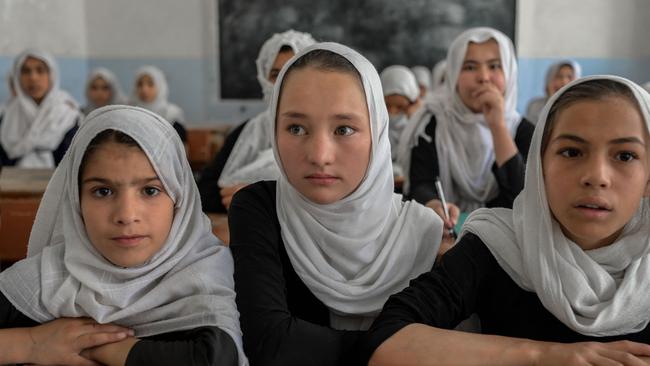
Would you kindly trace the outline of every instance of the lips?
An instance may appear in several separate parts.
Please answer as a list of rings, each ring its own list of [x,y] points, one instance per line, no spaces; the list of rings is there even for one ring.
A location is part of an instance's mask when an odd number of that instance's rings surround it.
[[[110,239],[113,240],[118,246],[127,247],[131,247],[136,246],[142,242],[146,237],[147,236],[141,235],[123,235],[119,236],[113,237]]]
[[[320,185],[330,185],[335,183],[341,179],[333,175],[321,173],[314,173],[316,174],[311,174],[306,176],[305,178],[309,181],[315,184]]]
[[[575,203],[573,207],[583,214],[586,218],[602,218],[607,216],[613,209],[610,203],[603,199],[598,197],[590,197],[579,200]]]

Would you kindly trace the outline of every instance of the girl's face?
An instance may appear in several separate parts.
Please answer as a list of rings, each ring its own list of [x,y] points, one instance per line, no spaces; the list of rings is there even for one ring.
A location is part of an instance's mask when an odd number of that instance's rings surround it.
[[[140,265],[151,259],[163,246],[170,231],[174,215],[174,205],[156,174],[147,157],[141,149],[113,142],[108,142],[101,145],[88,156],[82,173],[80,188],[81,212],[88,237],[95,248],[110,262],[119,267],[132,267]]]
[[[642,197],[650,194],[650,167],[647,129],[638,108],[629,101],[621,97],[609,97],[602,100],[583,100],[570,105],[558,114],[542,159],[546,193],[550,209],[566,236],[585,250],[594,249],[611,244],[638,209]]]
[[[294,51],[287,50],[278,53],[273,63],[269,72],[268,79],[271,83],[275,83],[280,72],[285,63],[295,55]]]
[[[45,98],[50,88],[50,73],[47,64],[42,60],[32,57],[27,57],[23,63],[20,72],[20,88],[38,104]]]
[[[110,101],[112,96],[112,91],[109,84],[101,77],[96,77],[90,84],[88,88],[88,97],[95,106],[100,107],[107,105]]]
[[[136,92],[138,97],[142,102],[149,103],[153,102],[156,98],[158,93],[156,86],[152,77],[146,74],[137,79],[136,86]]]
[[[502,67],[498,43],[492,39],[482,43],[469,42],[466,53],[457,82],[457,92],[461,100],[472,112],[477,113],[481,112],[482,106],[480,105],[479,96],[489,88],[496,88],[503,96],[505,93],[505,76]]]
[[[372,143],[369,115],[364,92],[360,81],[356,76],[346,73],[320,70],[310,67],[302,69],[293,70],[284,81],[276,118],[276,136],[279,155],[290,184],[303,195],[313,202],[320,204],[329,204],[340,200],[356,190],[365,175],[369,163]]]
[[[389,115],[394,115],[403,114],[409,116],[413,113],[413,105],[408,98],[402,95],[396,94],[392,94],[390,95],[384,96],[384,98]]]
[[[549,97],[554,94],[565,85],[576,79],[575,73],[573,68],[569,65],[565,65],[560,67],[549,84],[547,92]]]

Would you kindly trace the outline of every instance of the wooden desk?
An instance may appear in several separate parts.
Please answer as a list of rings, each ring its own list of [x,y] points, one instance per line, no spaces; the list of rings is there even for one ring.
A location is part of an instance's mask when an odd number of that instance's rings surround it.
[[[213,233],[227,245],[229,244],[229,235],[228,218],[227,214],[213,213],[206,213],[211,220],[212,224]]]
[[[27,169],[12,167],[4,167],[0,175],[0,262],[14,262],[25,257],[30,233],[41,198],[53,173],[53,169]]]

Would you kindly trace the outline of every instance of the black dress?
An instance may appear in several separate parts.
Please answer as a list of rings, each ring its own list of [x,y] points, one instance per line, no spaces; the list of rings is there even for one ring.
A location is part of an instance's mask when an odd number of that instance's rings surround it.
[[[496,179],[499,190],[498,196],[486,203],[486,207],[502,207],[511,208],[515,197],[522,191],[524,183],[525,163],[534,130],[534,125],[524,118],[519,125],[514,140],[519,152],[500,167],[495,162],[492,166],[492,172]],[[439,174],[439,165],[435,139],[437,121],[434,115],[425,129],[425,133],[432,138],[430,142],[420,137],[417,146],[412,149],[409,176],[410,188],[409,197],[425,205],[430,199],[439,199],[435,186],[435,181]]]
[[[221,200],[220,189],[218,182],[222,172],[240,134],[248,121],[245,121],[228,134],[222,147],[211,162],[202,171],[199,179],[197,183],[201,198],[203,212],[227,213],[227,211]]]
[[[296,273],[287,254],[281,235],[276,209],[276,182],[265,181],[252,184],[238,191],[233,198],[229,213],[230,245],[235,262],[234,274],[237,306],[240,312],[240,322],[243,334],[245,352],[252,365],[323,365],[343,365],[352,364],[360,331],[343,331],[330,328],[329,310],[307,287]]]
[[[230,365],[234,366],[238,365],[238,355],[236,345],[230,336],[218,327],[202,327],[190,330],[174,332],[143,338],[132,347],[127,357],[125,366],[154,365]],[[0,329],[38,326],[38,323],[19,312],[1,292],[0,295]]]
[[[409,287],[388,299],[381,313],[370,329],[364,336],[359,349],[361,361],[365,364],[379,345],[402,328],[414,322],[451,330],[463,320],[476,312],[481,320],[481,333],[553,342],[574,342],[593,341],[606,342],[624,339],[644,343],[650,343],[650,326],[638,333],[611,337],[593,337],[580,334],[567,327],[543,306],[536,293],[521,289],[502,268],[482,241],[475,234],[465,234],[458,243],[442,257],[440,263],[431,271],[421,275],[410,283]]]

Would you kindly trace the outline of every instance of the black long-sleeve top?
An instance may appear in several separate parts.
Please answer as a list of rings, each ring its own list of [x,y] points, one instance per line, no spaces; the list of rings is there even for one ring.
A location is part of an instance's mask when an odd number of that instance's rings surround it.
[[[67,131],[58,147],[53,151],[52,150],[52,154],[56,167],[61,162],[65,153],[71,144],[74,136],[79,126],[80,118],[76,119],[74,126]],[[8,156],[2,144],[0,144],[0,166],[14,166],[22,158],[20,157],[12,159]],[[0,125],[2,124],[3,116],[0,116]]]
[[[514,141],[518,149],[518,153],[498,168],[496,161],[492,166],[492,172],[496,179],[499,190],[498,196],[486,203],[486,207],[502,207],[511,208],[515,197],[522,191],[524,183],[525,163],[534,130],[534,125],[524,118],[517,129]],[[420,136],[417,146],[412,149],[409,176],[410,188],[409,197],[423,204],[438,197],[435,186],[435,181],[439,174],[439,164],[436,146],[435,134],[437,122],[434,114],[424,132],[431,137],[430,143]]]
[[[329,310],[307,287],[296,273],[287,254],[281,235],[277,214],[275,182],[263,181],[247,186],[236,193],[231,204],[229,215],[230,245],[235,262],[234,274],[237,306],[239,310],[244,342],[244,349],[251,365],[309,365],[316,366],[353,364],[357,339],[362,332],[336,330],[329,327]]]
[[[240,134],[248,121],[244,121],[240,125],[230,132],[226,138],[222,147],[211,162],[201,172],[199,180],[197,184],[199,189],[202,205],[202,211],[207,212],[227,213],[227,210],[221,201],[220,189],[218,182],[222,172]]]
[[[520,288],[502,268],[484,243],[475,234],[465,234],[454,247],[446,253],[432,271],[423,274],[411,282],[405,290],[389,298],[379,316],[360,342],[359,353],[362,362],[366,365],[376,348],[388,338],[407,325],[414,323],[418,323],[451,330],[463,320],[476,312],[481,320],[481,333],[553,342],[571,342],[594,341],[606,342],[625,339],[650,344],[650,326],[638,333],[611,337],[595,337],[583,335],[574,331],[565,325],[544,307],[536,294]]]
[[[201,327],[192,330],[180,331],[157,335],[140,339],[129,351],[125,365],[130,366],[159,365],[163,366],[190,365],[238,365],[238,355],[236,345],[230,336],[218,327]],[[18,311],[4,295],[0,292],[0,328],[34,327],[40,324]]]

